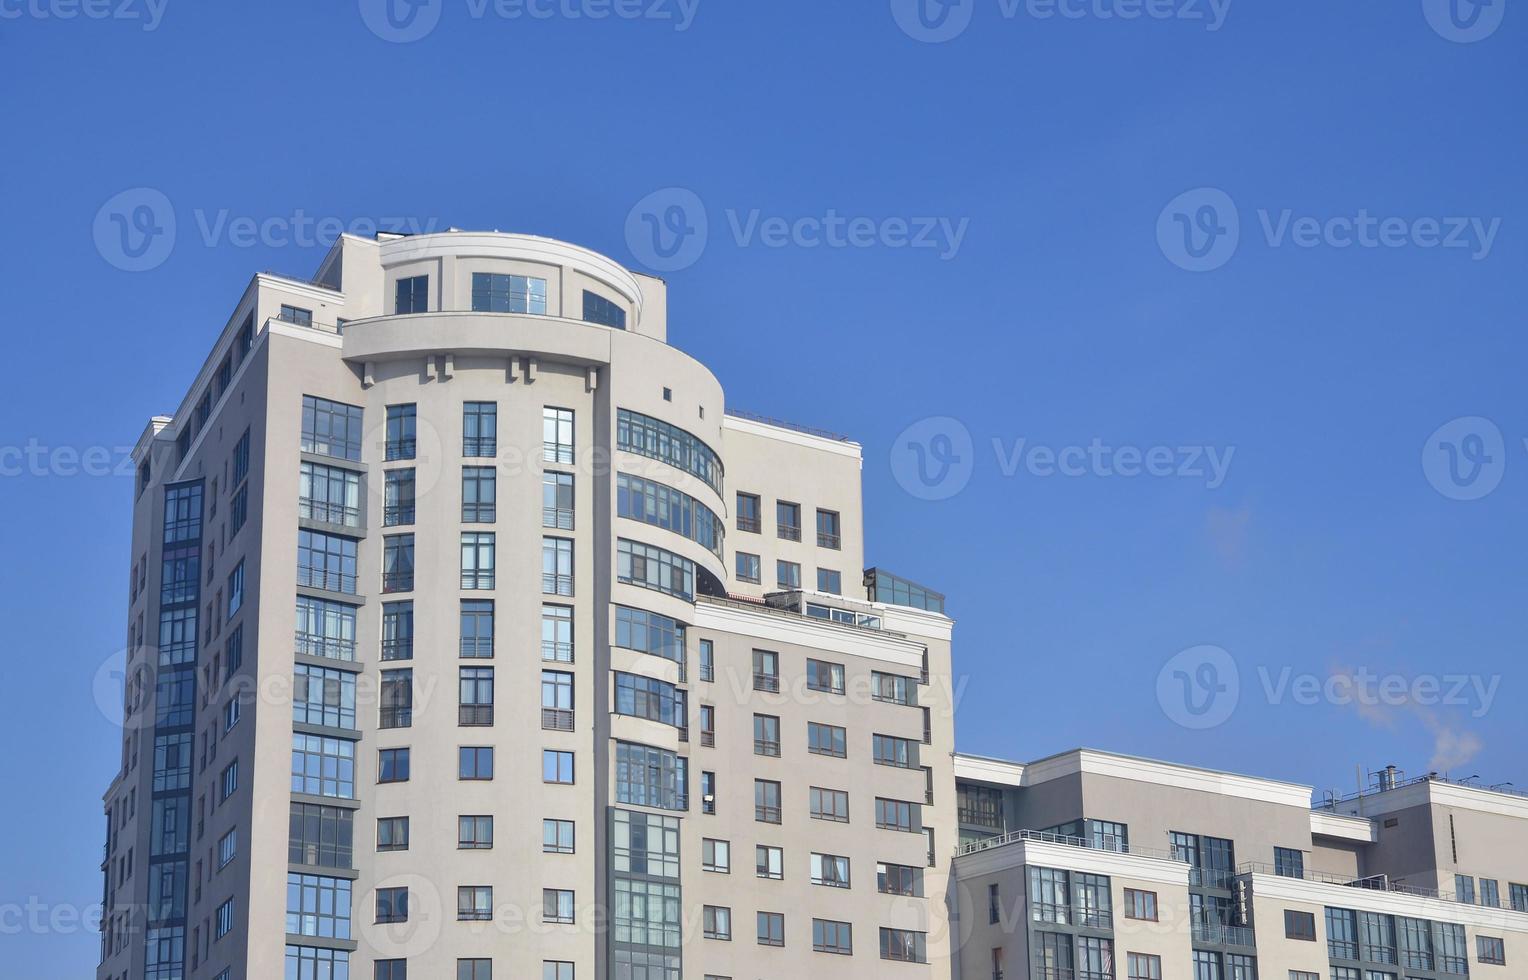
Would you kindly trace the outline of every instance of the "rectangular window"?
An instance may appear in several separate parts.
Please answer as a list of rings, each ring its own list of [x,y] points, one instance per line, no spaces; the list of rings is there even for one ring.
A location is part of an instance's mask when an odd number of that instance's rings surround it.
[[[507,274],[476,272],[472,276],[472,311],[477,312],[526,313],[543,315],[547,313],[547,279]]]
[[[1158,909],[1157,896],[1155,892],[1136,889],[1126,888],[1124,892],[1125,908],[1124,913],[1126,918],[1147,921],[1158,921]]]
[[[753,533],[759,533],[761,529],[761,515],[760,500],[759,495],[739,492],[736,496],[737,506],[737,530]]]
[[[464,532],[461,536],[461,589],[466,590],[492,590],[495,586],[495,534],[491,532]]]
[[[475,958],[471,959],[457,959],[456,980],[492,980],[492,960],[484,958]],[[336,976],[335,980],[343,980]]]
[[[497,404],[493,402],[466,402],[463,411],[463,456],[474,458],[491,458],[497,456]]]
[[[759,945],[779,947],[784,947],[784,917],[783,913],[765,912],[757,912],[757,939]]]
[[[302,408],[301,451],[352,461],[361,460],[362,438],[362,408],[305,395]]]
[[[922,833],[921,807],[912,803],[881,798],[876,798],[875,805],[876,811],[875,820],[877,828],[912,833]]]
[[[572,663],[574,658],[574,647],[572,609],[564,606],[543,605],[541,618],[542,626],[542,659],[549,662]]]
[[[415,491],[415,472],[413,468],[387,470],[384,475],[384,497],[383,520],[384,526],[395,526],[410,525],[415,522],[416,506]]]
[[[392,887],[388,888],[378,888],[375,893],[376,897],[376,923],[399,923],[408,921],[408,889],[404,887]]]
[[[551,784],[566,784],[570,785],[574,783],[574,754],[568,751],[552,750],[543,750],[543,782]]]
[[[542,592],[549,595],[574,596],[573,540],[550,537],[544,537],[542,548]]]
[[[779,538],[794,541],[801,541],[801,531],[800,505],[796,503],[780,501],[777,504],[777,534]]]
[[[742,582],[756,584],[761,582],[761,564],[759,555],[736,552],[735,557],[735,577]]]
[[[848,793],[844,791],[815,787],[810,787],[809,792],[809,813],[812,819],[816,819],[844,823],[849,823],[849,800]]]
[[[494,523],[496,519],[496,469],[492,467],[467,466],[463,468],[462,489],[462,522],[467,523]]]
[[[386,960],[375,960],[374,980],[407,980],[407,961],[402,959],[390,959]]]
[[[492,600],[462,600],[460,606],[460,657],[465,658],[492,658],[494,653],[494,604]]]
[[[458,907],[457,920],[462,921],[491,921],[493,917],[493,901],[492,886],[458,886]]]
[[[355,673],[294,663],[293,722],[336,728],[356,729],[356,677]]]
[[[395,297],[395,314],[405,314],[429,312],[429,276],[420,275],[396,280]]]
[[[411,727],[413,694],[412,678],[413,672],[411,668],[382,671],[379,695],[379,729],[394,729]]]
[[[778,880],[783,879],[783,848],[765,845],[756,845],[756,877],[763,879]]]
[[[583,290],[583,321],[625,330],[626,326],[626,311],[613,301],[588,290]]]
[[[1510,904],[1512,909],[1516,911],[1528,912],[1528,885],[1514,883],[1509,885]]]
[[[725,941],[730,941],[732,937],[731,928],[730,908],[717,907],[708,905],[703,907],[703,938]]]
[[[298,595],[296,599],[295,626],[295,652],[304,655],[346,661],[354,661],[356,652],[356,607]]]
[[[543,496],[543,527],[561,530],[570,531],[574,529],[574,478],[572,474],[545,471],[542,478]]]
[[[837,694],[845,694],[845,667],[841,664],[807,659],[807,686],[811,690]]]
[[[811,856],[811,884],[830,887],[843,888],[850,888],[850,858],[843,856],[814,853]]]
[[[459,667],[459,725],[467,727],[491,726],[494,721],[494,669],[490,667]]]
[[[685,626],[676,620],[659,614],[622,606],[616,606],[616,632],[614,642],[616,646],[651,654],[682,664],[685,658]]]
[[[354,800],[354,752],[356,743],[349,740],[293,733],[293,742],[291,791],[297,793]]]
[[[923,870],[918,867],[881,863],[877,865],[877,889],[879,893],[915,897],[921,896],[921,890]]]
[[[570,924],[575,921],[575,897],[573,891],[560,889],[543,889],[543,922],[551,923]]]
[[[492,780],[494,772],[494,751],[492,747],[461,746],[459,750],[459,780]]]
[[[575,963],[566,961],[543,961],[542,980],[574,980]]]
[[[709,683],[714,681],[714,646],[713,641],[706,639],[700,639],[698,647],[698,657],[700,681]],[[1524,895],[1525,899],[1528,899],[1528,895]]]
[[[312,312],[308,309],[281,303],[277,319],[286,322],[302,326],[312,326]]]
[[[542,728],[546,730],[561,731],[574,731],[573,677],[571,673],[543,670],[542,674],[541,687],[542,713]]]
[[[917,679],[877,671],[872,673],[872,698],[877,701],[907,706],[916,706]]]
[[[715,707],[710,705],[699,705],[699,714],[700,743],[702,747],[715,747]]]
[[[218,868],[221,869],[231,862],[237,856],[237,833],[236,829],[227,832],[218,842]]]
[[[797,590],[801,589],[801,567],[799,563],[781,560],[777,560],[777,586],[782,589]]]
[[[408,817],[378,818],[377,847],[378,852],[393,851],[402,851],[409,849],[409,834],[410,826]]]
[[[838,512],[825,510],[819,508],[816,512],[818,546],[836,550],[841,549],[841,539],[840,516]]]
[[[1477,936],[1478,956],[1478,961],[1483,964],[1496,965],[1506,965],[1504,939],[1498,938],[1483,936]]]
[[[348,879],[311,874],[289,873],[287,879],[286,930],[287,934],[344,940],[351,939],[350,924],[352,882]]]
[[[1455,875],[1456,897],[1460,903],[1475,905],[1475,884],[1473,876]]]
[[[545,406],[543,414],[543,461],[556,464],[569,465],[575,462],[574,413],[570,410]]]
[[[1279,847],[1275,847],[1275,874],[1282,877],[1304,878],[1304,854],[1302,850]]]
[[[289,837],[289,863],[301,865],[348,869],[353,866],[353,827],[354,811],[339,807],[293,802],[290,806]]]
[[[415,545],[413,534],[401,534],[384,537],[384,544],[382,592],[389,593],[412,591],[414,587]]]
[[[1315,942],[1316,938],[1315,922],[1313,913],[1294,910],[1285,910],[1284,916],[1285,922],[1286,938],[1304,941]]]
[[[845,955],[852,955],[852,927],[850,923],[818,919],[813,919],[813,951]]]
[[[817,572],[817,591],[829,594],[842,595],[841,572],[834,570],[819,568]]]
[[[882,959],[905,962],[927,963],[926,933],[904,930],[881,928],[880,933],[880,954]]]
[[[1499,882],[1495,879],[1479,878],[1480,906],[1495,908],[1500,907]],[[242,562],[240,568],[242,569]]]
[[[730,872],[730,842],[721,840],[703,839],[702,844],[702,867],[704,871],[726,874]]]
[[[757,822],[780,824],[782,819],[781,796],[781,786],[780,782],[755,779],[755,818]]]
[[[773,716],[754,714],[754,754],[767,757],[780,757],[780,718]]]
[[[300,462],[299,500],[299,518],[346,527],[359,527],[361,522],[360,474],[354,471],[306,461]]]
[[[817,723],[808,722],[808,749],[811,754],[823,755],[838,758],[846,758],[846,730],[841,727]]]
[[[574,821],[554,819],[543,819],[543,853],[568,854],[574,853]]]
[[[416,406],[412,404],[388,406],[386,410],[385,457],[387,461],[415,459],[417,454],[417,429]]]
[[[227,609],[227,618],[231,619],[240,609],[243,602],[245,578],[244,571],[244,563],[242,559],[229,575],[227,581],[228,602]]]
[[[338,593],[355,594],[357,590],[357,540],[304,529],[298,529],[297,585]]]
[[[383,783],[404,782],[409,780],[410,772],[410,750],[406,748],[379,749],[379,771],[378,782]]]
[[[622,672],[615,672],[615,714],[642,718],[681,729],[686,729],[688,724],[685,692],[672,684],[658,679]]]
[[[627,474],[617,474],[617,515],[667,530],[696,542],[709,550],[719,558],[723,556],[724,523],[710,508],[690,495],[660,483]]]
[[[875,764],[907,769],[920,768],[918,743],[908,739],[876,734],[873,737],[873,759]]]
[[[236,759],[225,767],[222,771],[219,783],[219,803],[225,802],[237,791],[239,780],[238,760]]]
[[[779,692],[779,653],[754,649],[752,653],[754,690],[772,693]]]
[[[671,751],[629,742],[616,742],[616,795],[618,803],[652,807],[669,810],[682,811],[688,808],[687,760]]]
[[[1160,956],[1151,954],[1127,953],[1127,980],[1163,980]]]

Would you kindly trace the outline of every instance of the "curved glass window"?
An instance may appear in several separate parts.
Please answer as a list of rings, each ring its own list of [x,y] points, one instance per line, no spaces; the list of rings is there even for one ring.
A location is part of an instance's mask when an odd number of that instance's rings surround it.
[[[724,529],[721,519],[705,505],[689,495],[660,483],[624,474],[618,474],[618,515],[672,531],[700,544],[721,558]]]
[[[692,561],[662,549],[625,539],[618,539],[618,580],[622,583],[656,590],[689,601],[694,599],[696,566]]]
[[[723,468],[720,458],[709,446],[691,433],[658,419],[620,408],[618,412],[617,444],[620,449],[662,461],[700,478],[720,494],[722,490]]]

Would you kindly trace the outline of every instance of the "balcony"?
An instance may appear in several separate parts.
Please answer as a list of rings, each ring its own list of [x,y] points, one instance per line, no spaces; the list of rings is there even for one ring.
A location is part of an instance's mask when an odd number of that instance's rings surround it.
[[[1065,905],[1037,902],[1031,902],[1031,917],[1035,922],[1077,926],[1100,929],[1108,929],[1113,927],[1112,910],[1082,905]]]
[[[417,440],[411,437],[387,440],[384,447],[385,461],[406,460],[415,458],[417,450]]]
[[[739,516],[737,519],[737,527],[739,531],[754,533],[760,533],[761,529],[761,521],[757,518],[752,518]]]
[[[383,661],[411,660],[413,656],[412,636],[383,639],[381,643],[381,656]]]
[[[541,726],[543,730],[569,732],[574,731],[574,711],[570,709],[548,708],[543,706]]]
[[[485,727],[494,725],[494,706],[490,704],[485,705],[473,704],[464,704],[459,706],[459,727]]]
[[[542,579],[542,594],[573,597],[573,579],[571,575],[562,575],[544,572]]]
[[[543,507],[543,527],[548,528],[569,531],[574,530],[574,512],[570,509],[565,509],[553,507]]]
[[[485,437],[465,437],[463,445],[463,456],[477,458],[497,456],[497,441],[495,436],[487,436]]]
[[[819,531],[817,535],[817,542],[819,547],[837,550],[841,550],[841,538],[840,534]]]
[[[416,509],[414,504],[400,504],[396,505],[389,505],[384,507],[383,520],[385,526],[396,526],[411,525],[415,523]]]
[[[294,640],[296,654],[350,662],[355,661],[356,644],[353,639],[344,639],[297,631]]]
[[[760,673],[755,672],[753,680],[754,691],[773,693],[779,693],[779,675]]]
[[[1229,925],[1217,922],[1194,921],[1192,929],[1193,942],[1214,945],[1249,947],[1255,946],[1254,932],[1251,927]]]
[[[715,748],[715,733],[710,731],[702,731],[700,735],[700,744],[702,747]]]
[[[773,757],[778,758],[780,755],[780,742],[776,740],[758,739],[754,739],[754,754],[758,756]]]
[[[357,575],[318,567],[298,565],[297,585],[305,587],[352,595],[356,594],[357,582]]]
[[[801,529],[799,525],[794,525],[780,524],[777,528],[777,533],[779,538],[784,540],[797,541],[801,541]]]
[[[379,709],[379,729],[394,729],[411,727],[412,721],[412,706],[407,707],[383,707]]]
[[[360,508],[342,503],[299,497],[299,517],[316,522],[349,527],[360,527]]]
[[[781,824],[782,812],[779,806],[756,804],[755,810],[756,812],[755,816],[756,822],[776,824]]]

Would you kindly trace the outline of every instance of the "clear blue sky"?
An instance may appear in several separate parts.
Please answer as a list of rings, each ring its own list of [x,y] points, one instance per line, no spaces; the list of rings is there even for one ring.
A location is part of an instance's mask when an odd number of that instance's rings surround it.
[[[671,280],[671,339],[717,371],[733,405],[850,433],[864,444],[869,559],[949,593],[965,690],[958,733],[964,750],[1026,759],[1084,744],[1349,789],[1357,766],[1453,764],[1455,773],[1528,786],[1523,671],[1528,412],[1523,397],[1525,11],[1511,10],[1496,30],[1432,28],[1421,0],[1232,4],[1216,31],[1194,20],[1004,17],[1002,0],[980,0],[965,31],[944,44],[922,43],[901,29],[888,2],[701,1],[692,21],[475,18],[469,0],[446,0],[431,34],[395,44],[369,30],[356,2],[238,5],[132,0],[139,20],[46,19],[47,0],[0,20],[6,179],[0,186],[8,375],[0,445],[130,446],[150,414],[173,410],[253,269],[311,272],[323,250],[202,231],[218,218],[393,218],[557,236],[641,265],[625,232],[629,212],[654,190],[688,188],[710,218],[705,251]],[[100,899],[101,794],[117,765],[116,739],[91,690],[96,668],[124,643],[130,480],[57,473],[0,477],[9,520],[0,575],[9,629],[6,785],[30,801],[0,808],[6,904],[87,905]],[[1257,668],[1329,679],[1333,671],[1500,680],[1490,701],[1364,707],[1269,698]],[[876,238],[869,247],[772,247],[732,232],[756,209],[761,218],[970,219],[953,257]],[[1234,448],[1225,480],[1048,472],[1041,454],[1003,472],[1017,439],[1029,447]],[[143,186],[163,192],[177,219],[173,251],[152,271],[125,272],[108,262],[92,233],[99,209],[118,192]],[[970,433],[969,484],[945,501],[903,490],[899,432],[927,417],[954,417]],[[1240,701],[1217,728],[1173,703],[1171,657],[1202,644],[1224,648],[1241,675]],[[17,937],[3,916],[5,959],[18,976],[84,976],[95,964],[95,937],[66,927]],[[1496,426],[1449,431],[1467,469],[1483,455],[1495,491],[1470,502],[1439,492],[1437,428],[1476,415]],[[1295,219],[1358,217],[1406,219],[1393,247],[1337,247],[1344,225],[1296,242]],[[1501,219],[1488,248],[1431,247],[1424,219]],[[1237,249],[1194,259],[1180,236],[1240,226]]]

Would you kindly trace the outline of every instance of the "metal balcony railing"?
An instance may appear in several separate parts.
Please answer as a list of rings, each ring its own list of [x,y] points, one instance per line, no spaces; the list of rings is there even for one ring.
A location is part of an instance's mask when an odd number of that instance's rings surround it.
[[[1192,937],[1195,942],[1218,945],[1227,945],[1245,947],[1255,946],[1254,932],[1250,927],[1229,925],[1217,922],[1195,921],[1192,926]]]
[[[412,659],[413,653],[412,636],[386,639],[381,640],[381,652],[382,660],[387,661],[405,660]]]
[[[737,519],[737,527],[739,531],[758,533],[761,531],[761,521],[757,518],[751,518],[739,516]]]
[[[776,757],[780,757],[780,742],[776,740],[760,739],[754,739],[754,754],[759,756]]]
[[[543,594],[566,596],[573,596],[573,577],[569,575],[563,575],[552,573],[543,573],[542,584]]]
[[[703,747],[715,747],[715,732],[702,731],[700,737],[700,745]]]
[[[543,706],[542,713],[542,726],[543,730],[570,732],[574,730],[574,711],[570,709],[548,708]]]
[[[412,723],[412,707],[381,707],[379,711],[379,728],[386,729],[409,728]]]
[[[355,641],[296,631],[295,636],[295,652],[302,655],[352,662],[355,660],[356,646]]]
[[[460,657],[467,659],[491,658],[493,654],[493,638],[489,636],[469,637],[461,637],[460,644]]]
[[[496,437],[492,436],[484,437],[464,437],[463,450],[464,457],[492,457],[496,455]]]
[[[796,541],[801,541],[801,529],[799,525],[790,525],[782,524],[777,527],[778,538],[787,540]]]
[[[459,726],[466,727],[482,727],[494,725],[494,705],[486,705],[464,704],[459,706]]]
[[[494,523],[496,519],[496,503],[463,503],[462,519],[463,523]]]
[[[357,575],[320,568],[298,566],[298,585],[346,594],[356,594]]]
[[[763,692],[778,693],[779,689],[779,680],[778,675],[759,673],[754,673],[754,690]]]
[[[412,459],[416,457],[417,447],[417,441],[414,437],[386,440],[384,448],[385,461]]]
[[[781,823],[781,808],[776,806],[756,804],[756,821],[758,822],[778,824]]]
[[[393,573],[384,573],[382,587],[385,593],[412,591],[414,586],[414,578],[413,573],[391,572]]]
[[[836,550],[841,550],[841,536],[838,534],[819,531],[817,535],[818,546],[821,547]]]
[[[543,527],[547,528],[570,531],[574,529],[574,510],[552,507],[543,507]]]
[[[360,522],[360,509],[340,503],[299,497],[299,516],[312,521],[350,527],[358,527]]]
[[[399,504],[397,505],[389,505],[384,507],[383,521],[385,526],[391,526],[410,525],[415,523],[416,511],[415,504]]]

